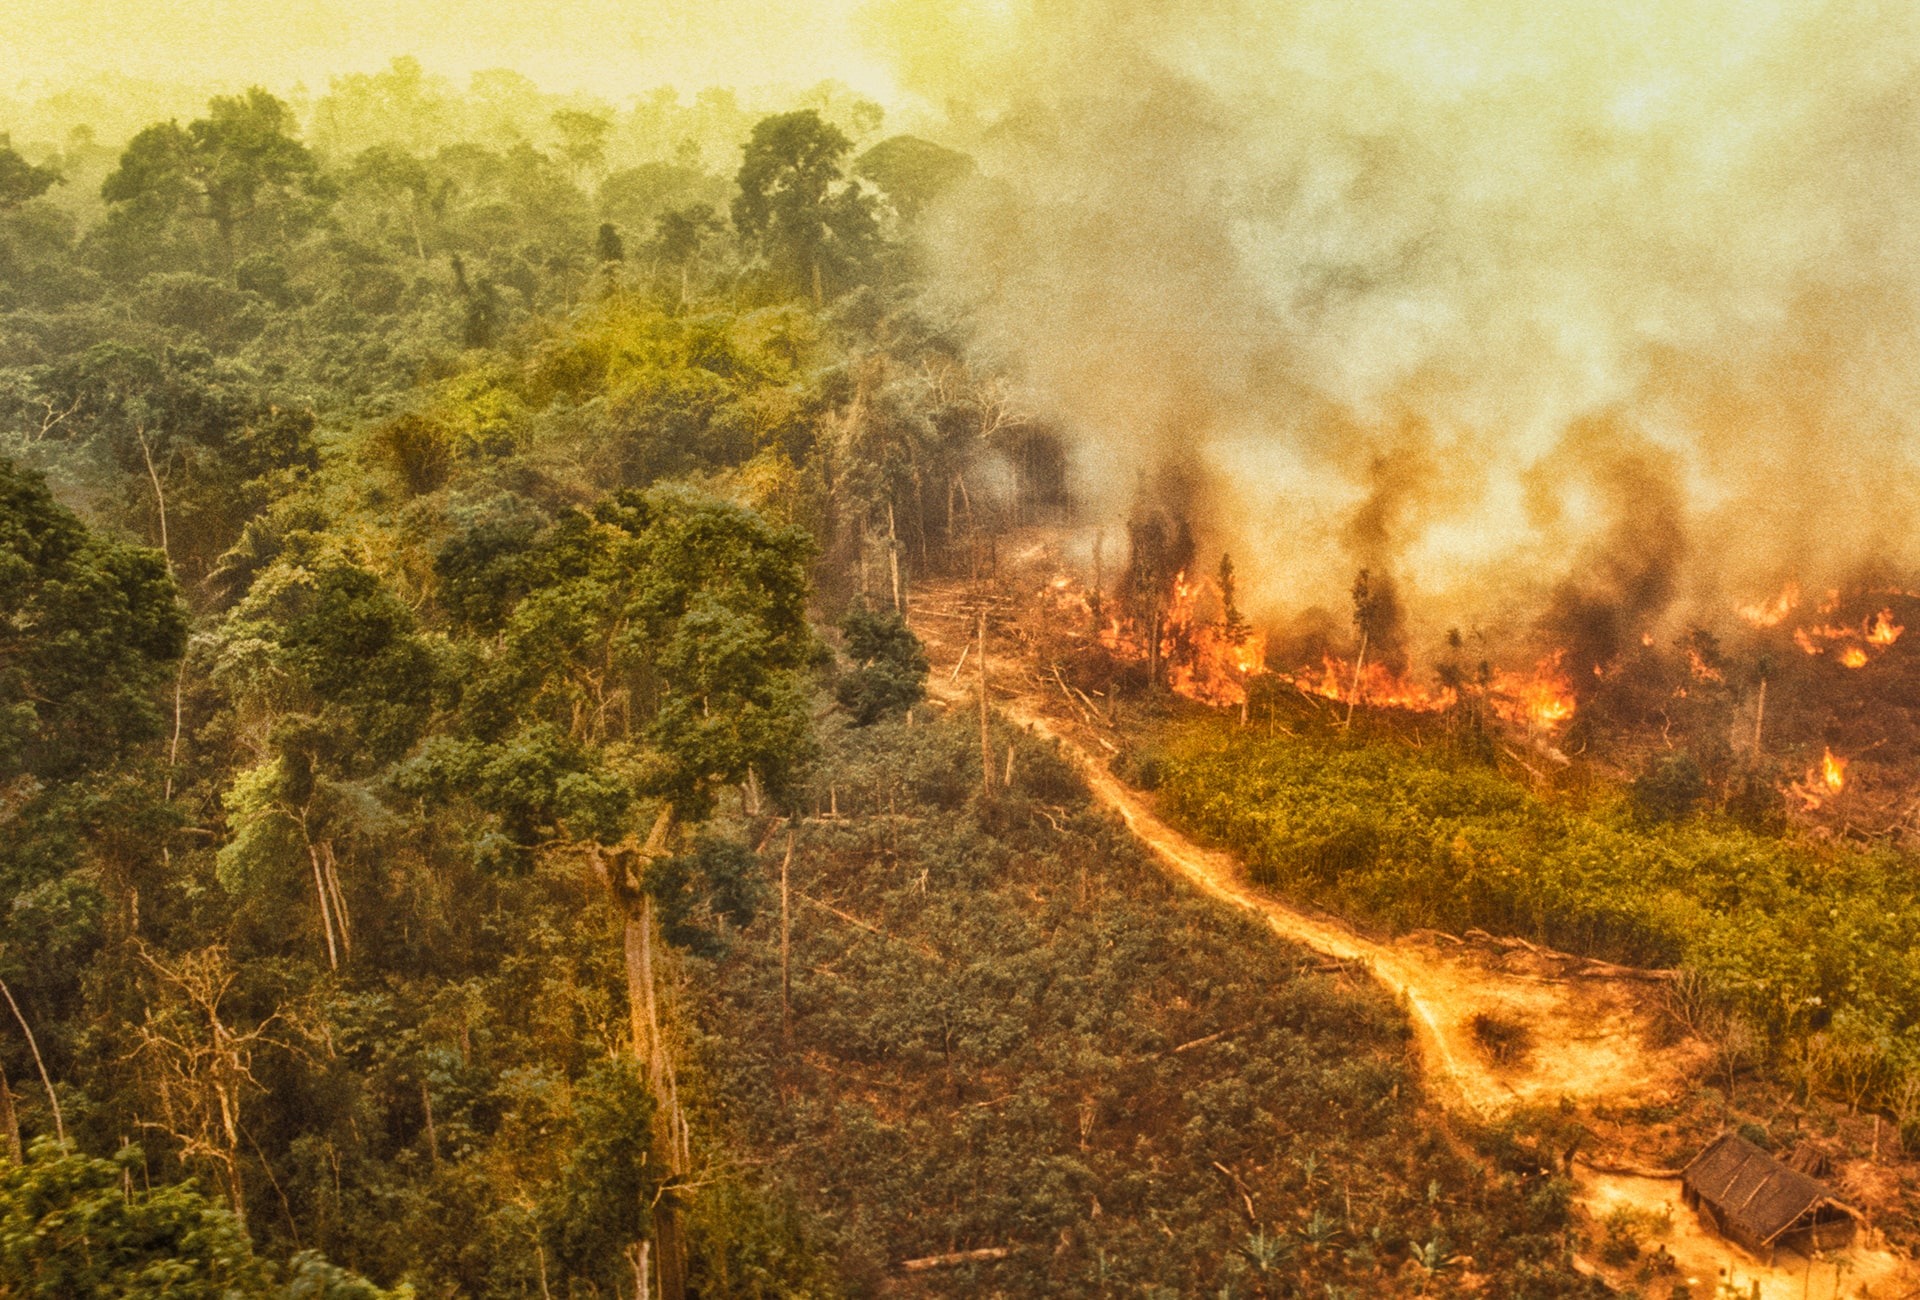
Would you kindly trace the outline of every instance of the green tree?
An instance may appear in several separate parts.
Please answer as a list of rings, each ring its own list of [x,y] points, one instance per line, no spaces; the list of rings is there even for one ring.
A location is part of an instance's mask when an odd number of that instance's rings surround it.
[[[859,156],[853,164],[853,173],[876,184],[904,222],[915,222],[944,195],[977,174],[977,166],[970,156],[909,135],[898,135],[878,143]]]
[[[49,166],[31,164],[15,150],[5,136],[0,136],[0,212],[8,211],[30,200],[41,196],[62,179],[58,170]]]
[[[189,578],[197,578],[233,542],[243,526],[300,474],[318,465],[313,412],[277,401],[244,366],[214,359],[204,348],[181,347],[161,351],[108,341],[48,367],[33,380],[33,399],[43,408],[66,412],[51,437],[86,448],[117,471],[125,526],[147,535]]]
[[[267,883],[311,875],[317,914],[330,966],[337,968],[352,954],[351,889],[339,866],[355,847],[372,847],[390,816],[369,783],[414,746],[431,714],[436,667],[408,609],[373,573],[315,544],[302,544],[263,574],[221,632],[216,678],[226,688],[258,762],[237,775],[224,797],[233,836],[219,853],[219,877],[233,895],[245,899],[264,895]]]
[[[550,121],[560,137],[560,150],[578,179],[588,179],[604,171],[607,139],[612,129],[612,120],[601,114],[572,109],[563,109],[552,113]]]
[[[755,242],[786,289],[797,294],[809,293],[817,304],[825,299],[829,277],[842,284],[871,258],[879,241],[872,200],[856,184],[844,181],[842,164],[852,145],[848,138],[811,109],[763,118],[752,130],[737,177],[738,193],[732,204],[733,222],[743,237]]]
[[[724,228],[711,204],[697,203],[662,211],[655,220],[655,236],[648,248],[660,262],[678,272],[681,305],[686,305],[691,299],[694,273],[706,249]]]
[[[1217,580],[1222,603],[1222,632],[1228,642],[1237,645],[1245,641],[1252,629],[1237,603],[1237,584],[1236,571],[1229,555],[1223,552],[1217,572]]]
[[[106,764],[128,746],[159,734],[163,717],[155,701],[168,667],[185,649],[186,620],[174,584],[159,553],[98,538],[53,498],[41,478],[0,458],[0,608],[8,612],[0,622],[0,787],[23,774],[51,782]]]
[[[560,1177],[549,1186],[537,1210],[543,1234],[559,1263],[572,1275],[593,1280],[615,1294],[622,1294],[622,1282],[634,1282],[646,1261],[639,1254],[639,1246],[654,1229],[652,1211],[665,1170],[653,1159],[654,1098],[628,1061],[603,1061],[577,1085],[574,1108],[578,1136],[568,1155]]]
[[[294,118],[289,106],[257,86],[242,95],[213,97],[207,116],[182,128],[174,121],[148,127],[132,138],[118,165],[102,184],[101,197],[150,227],[183,215],[207,222],[214,232],[220,267],[233,268],[239,239],[255,223],[299,214],[298,199],[322,196],[327,188],[315,158],[294,136]]]
[[[434,186],[427,168],[418,158],[390,145],[379,145],[366,150],[356,157],[344,176],[346,194],[360,193],[370,196],[385,214],[399,213],[415,256],[423,262],[428,258],[422,223],[422,211],[430,202]]]
[[[778,799],[789,786],[807,747],[809,721],[803,675],[814,645],[806,614],[807,536],[685,486],[618,493],[594,510],[564,516],[516,568],[528,592],[513,608],[463,700],[468,737],[435,747],[421,758],[419,787],[459,792],[497,813],[511,834],[571,847],[595,866],[621,916],[631,1042],[640,1071],[663,1112],[651,1138],[664,1183],[677,1186],[691,1168],[691,1150],[656,990],[656,939],[664,923],[676,934],[702,929],[697,914],[740,917],[750,912],[739,855],[701,843],[679,862],[669,858],[678,828],[707,818],[721,789],[743,785]],[[682,1295],[685,1261],[676,1194],[668,1194],[656,1210],[653,1231],[663,1295]],[[631,822],[634,794],[654,800],[653,829],[643,842]]]
[[[30,1300],[408,1300],[412,1288],[386,1292],[308,1252],[294,1258],[286,1281],[276,1281],[276,1269],[254,1255],[252,1244],[232,1213],[206,1199],[192,1183],[146,1185],[139,1148],[125,1148],[112,1161],[89,1157],[44,1140],[36,1144],[25,1162],[0,1165],[0,1295]]]
[[[246,1234],[232,1214],[208,1201],[189,1183],[128,1191],[142,1163],[139,1150],[128,1148],[114,1162],[87,1157],[42,1140],[25,1163],[0,1166],[0,1294],[68,1300],[96,1297],[179,1297],[183,1300],[224,1300],[231,1295],[264,1295],[268,1289],[266,1269],[254,1256]]]
[[[922,645],[897,610],[871,610],[862,602],[856,602],[841,623],[846,655],[854,666],[843,672],[835,685],[836,699],[852,716],[856,726],[867,726],[890,714],[906,711],[924,698],[928,662]]]
[[[1673,752],[1661,756],[1649,765],[1631,784],[1630,793],[1635,810],[1642,816],[1653,821],[1677,821],[1685,818],[1708,795],[1708,784],[1698,762],[1686,752]]]

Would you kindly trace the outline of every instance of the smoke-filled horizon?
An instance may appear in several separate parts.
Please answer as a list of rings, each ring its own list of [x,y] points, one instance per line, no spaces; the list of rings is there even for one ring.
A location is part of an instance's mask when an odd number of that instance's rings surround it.
[[[968,97],[991,123],[976,144],[988,178],[940,230],[943,287],[980,317],[982,347],[1012,365],[1074,442],[1081,488],[1108,520],[1121,519],[1170,475],[1193,491],[1206,544],[1231,550],[1256,613],[1342,606],[1358,566],[1390,572],[1420,633],[1458,624],[1510,632],[1606,606],[1620,636],[1712,616],[1797,578],[1809,591],[1917,562],[1914,433],[1920,385],[1920,12],[1903,5],[1681,0],[1371,4],[1042,0],[983,24],[973,65],[953,45],[900,60],[903,77],[932,99]],[[892,29],[907,56],[924,6],[902,4]]]

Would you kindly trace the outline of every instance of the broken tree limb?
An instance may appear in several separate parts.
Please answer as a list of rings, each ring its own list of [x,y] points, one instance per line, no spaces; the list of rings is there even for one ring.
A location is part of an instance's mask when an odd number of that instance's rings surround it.
[[[941,960],[940,955],[928,946],[901,938],[888,932],[880,927],[815,898],[799,890],[793,890],[794,896],[823,910],[849,924],[887,940],[905,945],[936,961]]]
[[[1682,1170],[1638,1165],[1630,1162],[1600,1162],[1578,1153],[1573,1156],[1574,1163],[1600,1174],[1635,1177],[1658,1180],[1676,1180],[1682,1176]]]
[[[1216,1159],[1212,1164],[1220,1172],[1228,1178],[1240,1194],[1250,1223],[1257,1224],[1258,1220],[1253,1201],[1246,1185],[1240,1177]]]
[[[1178,1054],[1210,1044],[1238,1032],[1247,1026],[1242,1025],[1227,1028],[1216,1032],[1181,1044],[1170,1049],[1171,1054]]]
[[[963,1265],[971,1263],[992,1262],[1007,1258],[1013,1253],[1011,1247],[991,1247],[929,1256],[902,1261],[898,1267],[904,1272],[920,1272]]]
[[[1051,666],[1052,675],[1063,696],[1075,711],[1081,713],[1084,719],[1091,724],[1093,720],[1091,716],[1072,695],[1062,677],[1057,662]]]

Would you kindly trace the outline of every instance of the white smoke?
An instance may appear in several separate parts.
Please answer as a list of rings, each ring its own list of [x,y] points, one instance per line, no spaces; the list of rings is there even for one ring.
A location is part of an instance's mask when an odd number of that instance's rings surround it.
[[[1201,481],[1208,542],[1232,550],[1257,608],[1340,603],[1357,564],[1388,565],[1425,622],[1519,623],[1620,545],[1671,571],[1676,619],[1763,594],[1793,573],[1810,589],[1842,581],[1864,562],[1905,567],[1920,559],[1914,432],[1920,409],[1920,7],[1889,3],[1755,3],[1750,0],[1398,0],[1394,2],[1035,0],[941,59],[911,61],[929,96],[966,97],[987,181],[940,227],[942,280],[1075,439],[1081,486],[1109,515],[1125,515],[1141,485],[1170,470]]]

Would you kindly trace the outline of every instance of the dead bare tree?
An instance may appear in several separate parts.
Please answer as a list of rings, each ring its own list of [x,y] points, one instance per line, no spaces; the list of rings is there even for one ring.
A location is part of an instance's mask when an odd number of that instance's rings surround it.
[[[160,1131],[177,1143],[182,1161],[207,1163],[217,1170],[236,1218],[245,1224],[246,1208],[241,1152],[244,1140],[243,1109],[249,1095],[263,1090],[252,1070],[254,1055],[265,1046],[292,1046],[273,1034],[274,1027],[291,1023],[282,1009],[246,1027],[236,1022],[225,1006],[238,974],[224,945],[215,945],[165,960],[142,945],[137,952],[157,979],[143,1022],[134,1027],[138,1042],[135,1053],[160,1115],[142,1126]]]
[[[664,1122],[655,1127],[654,1145],[672,1184],[684,1181],[692,1170],[690,1132],[679,1096],[673,1056],[662,1027],[655,956],[658,924],[652,895],[645,886],[646,865],[666,853],[674,827],[672,805],[663,806],[646,841],[605,847],[589,841],[586,855],[612,897],[621,916],[632,1053]],[[678,1207],[669,1196],[654,1208],[652,1244],[635,1261],[650,1260],[661,1300],[679,1300],[685,1293],[685,1253]]]

